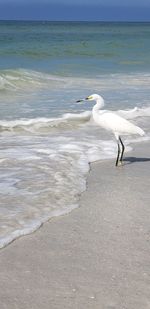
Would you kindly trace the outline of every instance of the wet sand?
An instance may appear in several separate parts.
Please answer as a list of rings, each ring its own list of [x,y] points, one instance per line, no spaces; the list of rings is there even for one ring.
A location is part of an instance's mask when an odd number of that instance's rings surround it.
[[[87,186],[87,191],[82,194],[80,201],[80,207],[67,215],[53,219],[34,233],[19,239],[0,251],[0,309],[109,309],[150,309],[150,245],[149,240],[150,218],[150,144],[146,143],[134,145],[134,151],[127,153],[123,167],[115,168],[113,160],[100,162],[91,165]]]

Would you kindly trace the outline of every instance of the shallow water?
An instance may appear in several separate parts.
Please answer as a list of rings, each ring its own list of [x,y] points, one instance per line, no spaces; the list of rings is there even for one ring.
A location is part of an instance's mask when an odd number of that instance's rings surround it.
[[[0,209],[1,213],[0,222],[0,247],[4,246],[21,235],[29,233],[35,230],[44,222],[51,218],[68,212],[78,206],[79,194],[86,189],[86,179],[89,168],[89,162],[108,159],[116,157],[116,143],[112,135],[96,126],[93,122],[91,116],[92,102],[77,104],[77,100],[93,93],[99,93],[105,98],[106,108],[113,110],[143,128],[147,133],[145,137],[124,137],[127,151],[131,149],[130,143],[149,139],[150,125],[149,119],[150,115],[149,90],[150,79],[149,68],[149,40],[150,24],[70,23],[58,23],[0,22],[1,39],[0,82],[0,104],[1,108],[0,121]]]

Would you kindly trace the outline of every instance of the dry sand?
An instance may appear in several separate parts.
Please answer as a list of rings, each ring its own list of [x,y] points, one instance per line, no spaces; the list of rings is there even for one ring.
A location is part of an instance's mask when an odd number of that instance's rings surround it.
[[[150,225],[150,146],[147,142],[134,146],[135,150],[126,154],[127,159],[123,167],[115,168],[113,161],[100,162],[93,164],[88,179],[88,190],[82,194],[80,201],[80,207],[68,215],[56,218],[47,223],[35,233],[19,239],[0,251],[0,309],[95,309],[150,309],[150,247],[148,234]]]

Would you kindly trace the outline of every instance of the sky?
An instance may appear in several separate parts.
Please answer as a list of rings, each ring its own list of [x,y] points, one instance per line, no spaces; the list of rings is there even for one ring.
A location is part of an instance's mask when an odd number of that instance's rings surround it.
[[[60,21],[58,20],[67,21],[150,21],[150,0],[0,0],[0,20],[45,20]]]

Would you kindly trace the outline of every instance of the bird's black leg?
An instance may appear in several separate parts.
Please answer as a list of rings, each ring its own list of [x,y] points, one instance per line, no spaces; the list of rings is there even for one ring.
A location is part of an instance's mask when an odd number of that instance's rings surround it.
[[[116,166],[118,166],[119,159],[120,153],[120,144],[118,139],[118,152],[116,162]]]
[[[121,164],[122,163],[124,151],[125,149],[125,147],[119,135],[119,140],[122,146],[122,150],[120,160]]]

